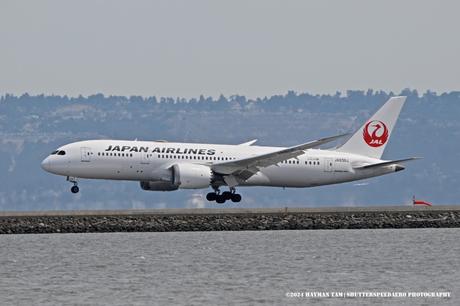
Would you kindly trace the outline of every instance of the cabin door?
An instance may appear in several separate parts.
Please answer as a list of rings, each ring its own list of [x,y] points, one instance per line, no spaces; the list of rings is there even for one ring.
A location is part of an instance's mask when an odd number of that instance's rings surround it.
[[[324,171],[327,172],[332,172],[333,170],[333,158],[325,158],[324,161]]]
[[[87,147],[81,147],[81,162],[90,162],[91,160],[91,154],[92,156],[91,148]]]

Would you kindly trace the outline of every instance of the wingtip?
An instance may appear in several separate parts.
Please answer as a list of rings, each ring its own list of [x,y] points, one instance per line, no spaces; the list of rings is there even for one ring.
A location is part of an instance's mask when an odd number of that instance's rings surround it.
[[[352,135],[352,133],[348,133],[350,132],[342,134],[341,134],[334,136],[333,136],[329,138],[336,139],[337,139],[345,137]]]

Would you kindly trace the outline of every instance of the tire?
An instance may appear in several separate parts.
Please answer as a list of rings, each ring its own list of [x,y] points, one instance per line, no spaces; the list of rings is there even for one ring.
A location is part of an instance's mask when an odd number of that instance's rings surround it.
[[[71,192],[75,194],[79,192],[79,187],[78,186],[74,186],[72,187],[71,188]]]
[[[206,199],[209,201],[216,201],[217,195],[216,193],[212,192],[211,192],[206,195]]]
[[[226,199],[223,195],[218,195],[216,198],[216,202],[220,204],[221,204],[225,203]]]
[[[233,194],[231,198],[231,201],[234,202],[240,202],[242,198],[240,194]]]
[[[230,200],[232,197],[232,193],[228,191],[226,191],[222,193],[222,195],[225,199],[226,200]]]

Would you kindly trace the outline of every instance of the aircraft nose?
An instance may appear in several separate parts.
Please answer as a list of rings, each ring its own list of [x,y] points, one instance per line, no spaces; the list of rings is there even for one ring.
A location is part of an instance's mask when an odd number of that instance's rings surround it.
[[[51,168],[51,162],[49,157],[48,157],[44,159],[41,164],[42,169],[43,169],[48,172],[50,172]]]

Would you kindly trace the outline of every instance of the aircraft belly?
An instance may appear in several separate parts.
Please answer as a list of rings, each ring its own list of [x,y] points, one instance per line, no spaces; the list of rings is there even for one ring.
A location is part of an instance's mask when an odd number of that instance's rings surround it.
[[[339,183],[357,179],[353,172],[326,172],[321,168],[312,168],[308,169],[304,168],[286,167],[277,167],[273,166],[265,168],[242,184],[240,185],[253,186],[289,187],[309,187]]]
[[[282,167],[272,166],[264,169],[246,181],[244,185],[253,186],[261,186],[284,187],[307,187],[311,186],[311,178],[305,170],[306,169],[302,169],[291,167]],[[260,178],[264,178],[263,180]]]
[[[150,172],[152,167],[150,164],[129,163],[125,163],[113,161],[109,162],[105,161],[92,161],[88,162],[79,162],[72,165],[70,167],[69,175],[75,177],[93,179],[129,180],[142,180],[146,178]]]

